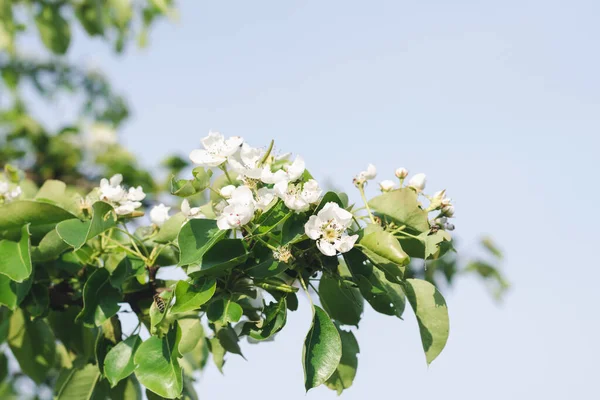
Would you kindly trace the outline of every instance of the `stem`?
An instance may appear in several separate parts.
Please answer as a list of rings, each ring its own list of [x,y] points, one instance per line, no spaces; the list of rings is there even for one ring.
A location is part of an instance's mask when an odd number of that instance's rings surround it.
[[[136,252],[125,246],[119,242],[109,237],[104,234],[102,234],[102,238],[103,237],[109,241],[112,242],[118,247],[141,259],[147,264],[148,264],[148,262],[147,258],[140,253]]]
[[[218,167],[223,171],[227,178],[230,184],[234,185],[234,181],[231,178],[228,172],[227,168],[224,164]]]
[[[261,159],[257,165],[259,167],[261,167],[267,160],[271,153],[274,146],[274,140],[271,140],[270,144],[265,154],[262,159]]]
[[[361,195],[361,197],[365,205],[365,208],[368,213],[370,219],[373,224],[375,224],[375,220],[373,216],[367,201],[364,190],[364,186],[360,185],[359,188],[358,188]]]
[[[314,310],[314,304],[311,297],[305,282],[304,281],[300,273],[298,278],[303,288],[306,293],[312,307]]]
[[[258,236],[255,237],[255,239],[260,242],[266,246],[270,249],[274,251],[277,251],[277,248],[268,243]]]

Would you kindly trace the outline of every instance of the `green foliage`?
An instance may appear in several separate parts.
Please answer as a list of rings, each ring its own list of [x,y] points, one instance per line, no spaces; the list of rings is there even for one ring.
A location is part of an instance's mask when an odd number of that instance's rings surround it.
[[[307,391],[324,383],[329,379],[336,370],[340,362],[342,355],[342,343],[337,329],[325,311],[318,306],[314,306],[313,319],[311,326],[304,343],[303,354],[303,362],[305,378],[305,388]]]

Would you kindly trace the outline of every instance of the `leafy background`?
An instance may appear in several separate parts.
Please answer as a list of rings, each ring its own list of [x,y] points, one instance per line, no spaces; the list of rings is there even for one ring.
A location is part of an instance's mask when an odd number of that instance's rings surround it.
[[[583,397],[594,392],[594,364],[600,350],[594,336],[599,324],[593,294],[599,274],[594,262],[595,222],[587,209],[600,194],[592,183],[597,169],[599,82],[596,75],[600,60],[593,50],[599,31],[594,19],[599,10],[595,2],[505,2],[494,5],[475,2],[409,4],[389,1],[366,6],[363,2],[311,2],[251,4],[182,3],[179,23],[160,23],[153,32],[150,50],[114,58],[100,41],[89,41],[74,33],[69,58],[99,64],[109,75],[114,86],[126,92],[135,116],[121,129],[122,139],[148,165],[153,165],[169,152],[193,149],[209,127],[244,136],[253,143],[263,143],[275,136],[280,147],[302,153],[318,179],[330,178],[343,189],[351,190],[350,178],[366,161],[376,162],[382,174],[401,165],[428,173],[430,188],[446,184],[457,204],[457,227],[466,251],[478,252],[473,244],[483,228],[493,235],[506,251],[506,271],[515,282],[501,309],[496,308],[479,284],[468,277],[447,295],[453,332],[443,355],[428,369],[423,365],[418,333],[408,325],[367,312],[359,333],[361,369],[352,389],[343,395],[348,399],[395,393],[417,398],[548,398]],[[213,398],[253,397],[257,389],[263,398],[305,398],[301,387],[285,384],[302,374],[298,354],[311,314],[304,303],[275,344],[247,348],[244,352],[249,361],[231,358],[224,377],[210,367],[198,388],[201,396]],[[50,122],[79,111],[59,98],[50,106],[39,104],[35,113]],[[334,395],[323,388],[308,394],[313,399]],[[27,44],[34,53],[40,44],[32,37]]]

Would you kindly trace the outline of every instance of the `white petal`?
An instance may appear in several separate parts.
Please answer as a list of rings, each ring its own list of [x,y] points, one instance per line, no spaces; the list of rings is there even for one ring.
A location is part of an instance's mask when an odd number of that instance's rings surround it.
[[[235,190],[236,188],[236,186],[232,185],[227,185],[220,189],[220,191],[219,191],[222,196],[226,198],[230,198]]]
[[[335,246],[337,250],[341,253],[343,253],[347,252],[351,250],[358,239],[358,235],[354,235],[350,236],[343,236],[338,240],[336,241]]]
[[[412,187],[413,187],[419,191],[423,191],[425,189],[426,183],[426,175],[422,173],[420,173],[415,175],[409,180],[408,185]]]
[[[305,225],[305,232],[308,237],[314,240],[320,239],[322,232],[321,228],[323,223],[317,215],[312,215],[309,219]]]
[[[123,180],[123,178],[122,174],[116,174],[110,178],[110,185],[114,187],[115,187],[121,184]]]
[[[226,157],[218,154],[212,154],[202,149],[196,149],[191,152],[189,157],[191,161],[195,164],[208,167],[216,167],[224,163],[227,159]]]
[[[305,163],[302,157],[301,156],[297,156],[292,164],[289,166],[287,171],[288,175],[288,180],[292,182],[294,182],[300,178],[304,172],[305,170]]]
[[[217,218],[217,225],[220,230],[224,230],[231,229],[231,227],[228,222],[227,220],[227,216],[224,214],[223,214]]]
[[[224,145],[225,141],[223,135],[218,132],[209,131],[209,135],[200,140],[202,144],[205,149],[209,149]]]
[[[318,240],[316,243],[318,248],[324,255],[329,256],[335,256],[337,252],[333,244],[329,243],[328,241],[322,240]]]

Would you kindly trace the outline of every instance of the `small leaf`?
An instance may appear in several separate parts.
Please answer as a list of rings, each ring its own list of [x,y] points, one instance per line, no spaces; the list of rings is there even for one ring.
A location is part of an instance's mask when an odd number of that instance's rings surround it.
[[[314,306],[313,322],[304,342],[303,355],[303,364],[305,379],[305,387],[306,391],[325,383],[335,371],[341,359],[342,353],[342,345],[339,333],[326,312],[317,306]]]
[[[133,335],[119,343],[108,352],[104,360],[104,373],[113,388],[122,380],[126,378],[133,372],[135,367],[134,360],[134,354],[142,342],[141,338],[137,335]]]
[[[449,322],[448,311],[445,300],[435,286],[426,281],[417,279],[407,279],[405,287],[406,289],[406,295],[416,315],[419,326],[423,347],[425,352],[428,365],[439,355],[445,346],[449,335]]]
[[[57,259],[61,254],[71,248],[68,244],[64,242],[58,234],[56,230],[52,230],[45,235],[37,246],[33,246],[31,252],[32,262],[43,262]]]
[[[420,233],[429,231],[428,213],[419,206],[418,197],[417,193],[413,190],[409,188],[403,188],[387,192],[374,198],[369,202],[369,206],[378,213],[386,217],[390,218],[399,225],[406,225],[411,231]]]
[[[208,279],[206,280],[202,280],[198,285],[189,283],[185,281],[178,281],[175,290],[175,302],[171,310],[172,313],[180,313],[197,309],[211,299],[215,292],[216,288],[216,281],[213,279]]]
[[[108,270],[101,268],[93,272],[85,284],[83,292],[83,297],[84,307],[77,317],[77,321],[81,321],[86,327],[99,326],[119,311],[119,307],[118,303],[121,298],[119,291],[110,285],[110,276]]]
[[[112,206],[104,202],[100,201],[93,204],[92,209],[92,219],[84,221],[77,219],[73,219],[61,222],[56,227],[56,231],[63,240],[73,248],[78,249],[82,247],[86,242],[116,225],[117,221],[116,215]]]
[[[181,213],[177,213],[168,219],[160,229],[158,233],[153,239],[154,242],[159,243],[167,243],[175,241],[182,227],[186,220],[185,215]]]
[[[183,380],[182,371],[177,358],[177,352],[174,348],[175,340],[171,332],[162,339],[152,336],[141,344],[135,354],[134,361],[136,365],[135,374],[141,384],[154,393],[169,399],[174,399],[181,395],[183,387]]]
[[[192,219],[185,224],[181,229],[178,236],[178,242],[180,250],[180,258],[179,265],[183,266],[200,263],[204,255],[214,244],[225,236],[226,231],[218,229],[215,220],[199,219]]]
[[[6,275],[0,274],[0,305],[4,305],[11,310],[15,310],[21,303],[29,292],[32,283],[32,279],[28,279],[20,283],[18,283],[12,280]]]
[[[0,231],[21,231],[23,226],[28,224],[32,227],[55,224],[64,220],[76,218],[76,216],[58,206],[47,203],[34,201],[23,200],[21,201],[16,201],[3,205],[0,215]]]
[[[249,334],[253,339],[261,341],[270,338],[278,332],[285,326],[287,318],[287,305],[286,298],[282,296],[281,300],[275,303],[271,303],[266,306],[264,310],[265,318],[262,322],[261,328],[254,328],[250,330]]]
[[[164,319],[167,314],[169,306],[171,302],[174,293],[170,290],[167,291],[164,291],[156,296],[155,296],[149,312],[151,325],[151,333],[153,334],[157,332],[156,328]]]
[[[351,331],[345,331],[337,327],[342,343],[342,356],[339,364],[336,370],[327,381],[326,384],[331,390],[336,390],[338,395],[341,395],[342,391],[349,388],[352,384],[356,374],[358,363],[357,355],[360,350],[356,339],[354,335]]]
[[[24,225],[21,231],[21,239],[17,242],[6,240],[0,240],[0,273],[5,275],[17,282],[22,282],[30,276],[32,272],[32,267],[30,251],[30,242],[29,225]]]
[[[207,314],[209,321],[214,322],[218,322],[223,325],[224,325],[230,322],[238,322],[242,316],[243,310],[241,306],[237,303],[228,298],[221,297],[217,299],[210,303],[208,307]]]
[[[199,340],[203,340],[204,336],[204,331],[199,318],[195,315],[186,315],[177,320],[177,339],[176,343],[178,343],[177,349],[180,355],[186,354],[194,350],[197,345]]]
[[[380,226],[372,224],[365,229],[364,235],[359,243],[361,249],[366,256],[377,266],[385,272],[389,279],[398,281],[403,278],[405,267],[411,260],[403,250],[397,238],[392,233],[384,231]]]

